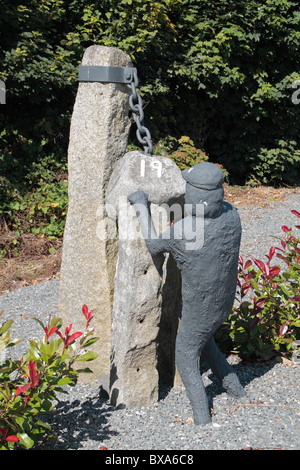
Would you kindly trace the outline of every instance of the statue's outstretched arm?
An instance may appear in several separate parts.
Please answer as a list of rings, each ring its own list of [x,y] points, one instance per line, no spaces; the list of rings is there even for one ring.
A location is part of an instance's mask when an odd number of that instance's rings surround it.
[[[147,247],[151,254],[155,255],[169,251],[168,240],[164,235],[163,239],[162,236],[157,234],[152,220],[150,208],[150,203],[148,199],[148,194],[141,190],[139,190],[128,196],[128,201],[132,204],[135,209]]]

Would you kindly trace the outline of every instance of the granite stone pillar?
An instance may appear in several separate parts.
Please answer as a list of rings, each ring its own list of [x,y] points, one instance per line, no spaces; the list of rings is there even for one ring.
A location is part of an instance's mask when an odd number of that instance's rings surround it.
[[[93,380],[103,374],[109,374],[111,345],[111,315],[113,302],[114,280],[118,249],[118,237],[98,237],[97,227],[101,226],[101,231],[108,229],[106,215],[103,211],[107,186],[114,167],[118,161],[126,152],[130,122],[128,116],[128,105],[130,88],[125,84],[90,82],[80,82],[78,88],[71,122],[68,155],[69,185],[69,201],[63,243],[63,250],[60,282],[59,313],[65,324],[73,323],[75,330],[84,328],[85,322],[81,311],[83,303],[94,310],[94,319],[95,335],[101,338],[92,349],[99,354],[98,359],[88,364],[94,374],[84,374],[85,380]],[[121,67],[132,67],[129,56],[117,49],[95,45],[88,48],[83,56],[82,65]]]

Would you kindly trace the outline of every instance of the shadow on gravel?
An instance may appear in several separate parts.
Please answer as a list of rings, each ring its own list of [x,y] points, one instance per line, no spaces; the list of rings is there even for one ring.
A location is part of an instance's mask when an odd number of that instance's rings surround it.
[[[51,424],[52,432],[58,439],[52,444],[47,444],[42,447],[52,450],[71,450],[84,449],[84,442],[90,440],[97,441],[93,443],[93,448],[97,448],[97,442],[99,442],[99,448],[105,445],[105,441],[110,439],[110,436],[118,434],[108,426],[108,418],[115,408],[111,406],[101,397],[93,397],[84,401],[80,400],[67,401],[61,400],[51,412],[45,413],[41,419],[46,423]]]
[[[272,369],[276,365],[276,361],[266,362],[251,362],[244,364],[241,362],[237,364],[231,364],[232,369],[237,375],[239,379],[242,386],[245,387],[255,379],[262,376]],[[225,392],[224,388],[223,388],[214,374],[210,370],[205,363],[202,363],[200,369],[202,374],[209,371],[208,376],[212,383],[206,387],[206,391],[208,398],[209,404],[212,408],[212,403],[214,398],[218,395]]]
[[[109,423],[109,418],[116,409],[109,404],[108,400],[103,398],[99,394],[85,400],[76,399],[70,402],[66,394],[66,400],[62,399],[51,412],[45,414],[41,419],[52,426],[52,433],[58,437],[57,441],[53,444],[43,447],[52,450],[70,450],[85,449],[84,442],[90,440],[94,441],[92,446],[94,450],[99,442],[99,448],[107,446],[109,449],[109,441],[111,436],[119,434],[115,430],[111,429]],[[275,361],[266,363],[255,362],[245,365],[241,363],[232,365],[233,370],[238,376],[242,385],[245,387],[255,379],[264,375],[276,365]],[[215,376],[205,364],[201,363],[200,369],[202,374],[206,373],[211,382],[206,388],[210,408],[213,408],[213,402],[215,397],[225,392]],[[161,383],[159,400],[163,400],[173,388]]]
[[[276,361],[268,361],[264,362],[250,362],[246,364],[240,362],[236,364],[230,364],[233,370],[237,375],[240,381],[242,386],[245,387],[255,379],[262,376],[272,369],[276,365]],[[225,390],[220,383],[216,377],[211,371],[204,361],[201,361],[200,366],[200,371],[202,375],[206,373],[211,383],[205,387],[210,407],[212,408],[214,398],[225,392]],[[172,390],[172,387],[165,384],[161,381],[159,391],[159,400],[164,400]]]

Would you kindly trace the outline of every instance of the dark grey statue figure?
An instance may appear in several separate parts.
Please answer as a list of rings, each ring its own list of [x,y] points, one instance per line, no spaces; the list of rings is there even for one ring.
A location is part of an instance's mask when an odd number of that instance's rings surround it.
[[[155,256],[168,252],[172,254],[181,272],[182,280],[182,315],[176,341],[176,365],[192,406],[195,424],[208,424],[211,420],[207,398],[199,367],[200,355],[219,380],[227,393],[236,398],[243,396],[245,392],[236,375],[214,341],[214,333],[228,317],[233,305],[236,290],[238,261],[241,233],[241,223],[236,209],[224,201],[223,178],[222,172],[216,165],[206,162],[183,171],[182,175],[186,181],[185,206],[185,216],[169,228],[167,232],[157,235],[151,219],[150,205],[147,194],[140,190],[127,197],[136,209],[142,232],[151,255]],[[190,243],[193,235],[195,239],[194,245]]]

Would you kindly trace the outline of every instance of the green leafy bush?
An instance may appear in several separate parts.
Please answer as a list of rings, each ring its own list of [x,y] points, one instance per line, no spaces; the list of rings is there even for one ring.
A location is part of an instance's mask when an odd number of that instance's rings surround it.
[[[24,173],[21,182],[18,181],[19,176],[14,174],[10,175],[7,168],[7,176],[0,177],[0,229],[13,232],[15,236],[13,239],[14,246],[7,246],[0,249],[0,254],[7,255],[8,249],[17,252],[19,248],[19,236],[23,234],[30,233],[51,239],[61,238],[64,230],[68,201],[68,193],[67,168],[66,164],[60,163],[55,161],[55,155],[46,156],[40,161],[33,161],[27,169],[23,168]],[[18,171],[18,165],[16,165],[16,171]]]
[[[84,332],[71,333],[72,324],[68,325],[63,334],[61,330],[62,324],[61,319],[54,317],[50,318],[46,326],[39,319],[35,319],[44,330],[44,336],[42,340],[32,337],[27,353],[19,360],[11,360],[10,358],[0,361],[0,450],[19,448],[31,448],[45,437],[49,436],[51,432],[51,426],[41,421],[40,416],[42,412],[48,412],[53,408],[57,392],[67,393],[63,385],[76,386],[79,374],[91,372],[89,368],[80,369],[74,365],[80,361],[90,361],[96,358],[97,354],[86,349],[100,338],[92,337],[94,329],[89,326],[93,316],[93,310],[89,311],[85,304],[81,310],[86,319],[86,326]],[[13,321],[9,320],[0,327],[0,352],[17,344],[20,340],[11,341],[9,331]]]
[[[193,142],[190,137],[186,136],[182,136],[178,141],[179,145],[178,149],[168,155],[178,166],[182,170],[203,162],[208,160],[208,158],[202,150],[196,148]]]
[[[292,85],[300,77],[295,65],[298,59],[300,42],[300,19],[298,2],[290,0],[247,1],[221,0],[216,3],[196,0],[106,0],[101,2],[54,0],[28,0],[25,5],[15,0],[3,0],[0,21],[1,50],[0,55],[0,78],[7,84],[7,104],[1,107],[0,125],[6,134],[0,136],[0,154],[5,153],[25,165],[35,151],[32,141],[40,148],[43,140],[46,155],[64,153],[66,159],[70,119],[77,87],[77,70],[85,49],[93,44],[119,48],[129,54],[138,70],[140,81],[140,92],[146,105],[146,122],[156,143],[170,135],[177,139],[184,135],[190,136],[196,147],[202,149],[212,162],[219,162],[229,171],[232,184],[242,184],[248,180],[271,184],[297,184],[299,180],[299,139],[297,125],[300,108],[292,103]]]
[[[229,352],[241,353],[247,356],[264,357],[266,352],[290,353],[294,342],[300,338],[300,238],[295,237],[292,233],[292,229],[282,225],[284,236],[280,239],[280,247],[270,247],[266,262],[256,259],[244,261],[240,256],[239,265],[238,283],[240,290],[239,305],[233,309],[228,319],[217,332],[216,338],[223,350]],[[275,255],[284,261],[287,267],[284,271],[279,265],[270,266]],[[296,216],[300,218],[300,212],[292,211]],[[299,229],[300,225],[294,226]]]
[[[253,168],[253,173],[249,177],[247,183],[250,184],[282,184],[285,182],[294,183],[298,184],[298,180],[297,171],[295,175],[295,167],[300,165],[300,150],[297,150],[297,145],[295,141],[284,141],[280,140],[275,148],[270,149],[266,148],[261,148],[257,156],[257,162]]]

